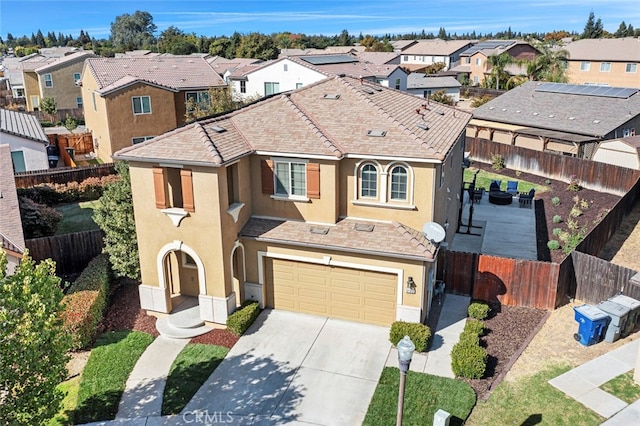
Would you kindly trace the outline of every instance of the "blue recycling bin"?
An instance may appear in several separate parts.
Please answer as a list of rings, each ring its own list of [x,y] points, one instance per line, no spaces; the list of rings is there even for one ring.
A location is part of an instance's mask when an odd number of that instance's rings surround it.
[[[605,312],[592,305],[585,304],[574,308],[575,316],[575,320],[579,323],[578,332],[574,336],[575,340],[579,341],[582,345],[587,346],[600,342],[604,338],[610,318]]]

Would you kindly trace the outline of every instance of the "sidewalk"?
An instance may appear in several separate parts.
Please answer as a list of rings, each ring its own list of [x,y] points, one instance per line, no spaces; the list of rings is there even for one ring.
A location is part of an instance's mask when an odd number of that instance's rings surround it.
[[[610,425],[627,425],[640,423],[640,400],[630,405],[614,396],[600,389],[599,386],[622,374],[634,369],[640,344],[640,340],[636,340],[592,360],[553,379],[549,380],[550,384],[608,420],[603,424]]]

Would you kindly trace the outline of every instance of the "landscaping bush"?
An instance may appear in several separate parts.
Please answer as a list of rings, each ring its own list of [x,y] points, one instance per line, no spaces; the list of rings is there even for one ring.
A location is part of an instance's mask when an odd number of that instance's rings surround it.
[[[471,379],[481,379],[486,369],[487,358],[487,354],[486,350],[478,345],[468,341],[461,340],[461,341],[454,345],[451,353],[452,363],[452,370],[457,377],[463,377]]]
[[[472,318],[479,320],[483,320],[483,319],[487,318],[490,308],[487,303],[481,302],[474,302],[469,305],[468,310],[468,315]]]
[[[479,346],[480,344],[480,336],[477,334],[469,332],[464,332],[460,334],[459,338],[459,342],[463,344],[466,344]]]
[[[554,215],[552,219],[553,223],[561,223],[562,221],[562,217],[559,215]]]
[[[61,219],[62,215],[54,209],[46,205],[35,202],[29,198],[19,197],[19,206],[25,239],[39,238],[54,235]]]
[[[116,175],[108,175],[101,177],[91,177],[86,179],[80,183],[74,181],[66,184],[42,184],[28,188],[18,188],[17,192],[19,196],[26,197],[37,203],[44,204],[51,206],[55,204],[97,200],[102,194],[104,186],[108,183],[115,181],[120,178]]]
[[[240,308],[227,317],[227,329],[234,334],[239,336],[243,334],[256,319],[260,312],[260,307],[258,302],[253,300],[247,300],[242,304]]]
[[[561,204],[560,198],[558,197],[553,197],[551,200],[551,201],[554,206],[557,206]]]
[[[98,324],[101,322],[106,306],[111,274],[107,255],[102,254],[95,257],[84,270],[74,283],[69,287],[67,295],[63,298],[64,310],[63,318],[65,327],[72,340],[72,349],[76,350],[86,347],[94,338]]]
[[[553,228],[552,233],[555,237],[559,236],[562,231],[562,229],[560,228]]]
[[[416,348],[415,350],[419,352],[424,352],[427,350],[431,336],[431,331],[428,326],[418,323],[399,321],[392,323],[389,340],[393,345],[397,345],[400,340],[405,336],[409,336]]]
[[[551,250],[557,250],[560,248],[560,244],[559,241],[555,240],[551,240],[547,242],[547,247]]]
[[[492,164],[492,168],[497,171],[501,170],[505,168],[505,164],[503,156],[499,154],[493,154],[491,158]]]
[[[478,336],[482,336],[483,335],[485,330],[485,326],[483,322],[478,320],[468,320],[465,325],[463,332],[463,334],[466,333],[473,335],[474,334]]]

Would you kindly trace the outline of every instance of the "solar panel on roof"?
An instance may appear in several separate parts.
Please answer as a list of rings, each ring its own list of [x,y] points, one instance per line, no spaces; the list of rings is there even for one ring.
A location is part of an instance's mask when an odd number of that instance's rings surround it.
[[[583,85],[552,83],[544,83],[534,89],[536,92],[540,92],[589,96],[606,97],[611,98],[626,99],[638,92],[640,89],[630,88],[624,88],[604,86]]]
[[[323,65],[330,64],[347,63],[358,62],[358,59],[351,56],[345,55],[312,55],[308,56],[302,56],[299,58],[305,61],[314,65]]]

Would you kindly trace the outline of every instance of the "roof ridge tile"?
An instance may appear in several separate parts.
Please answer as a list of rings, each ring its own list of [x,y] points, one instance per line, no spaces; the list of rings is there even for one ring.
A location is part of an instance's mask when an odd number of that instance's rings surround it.
[[[204,144],[207,149],[213,154],[213,159],[214,163],[220,165],[223,161],[220,153],[214,144],[206,130],[203,125],[199,122],[194,122],[193,126],[201,140]]]

